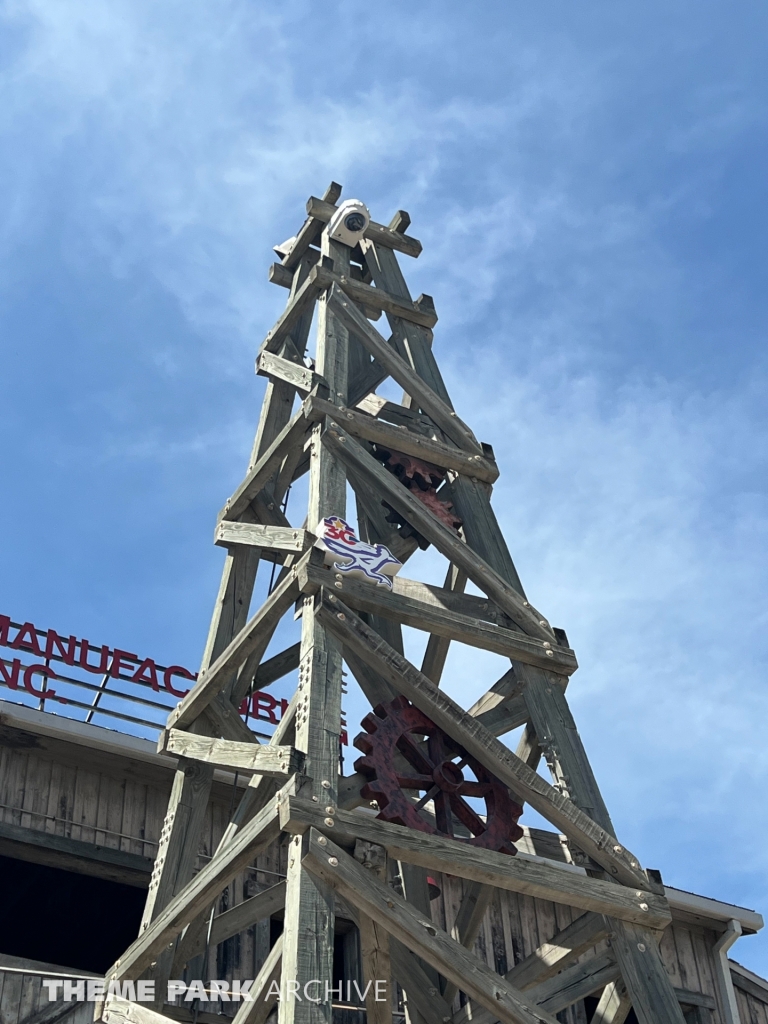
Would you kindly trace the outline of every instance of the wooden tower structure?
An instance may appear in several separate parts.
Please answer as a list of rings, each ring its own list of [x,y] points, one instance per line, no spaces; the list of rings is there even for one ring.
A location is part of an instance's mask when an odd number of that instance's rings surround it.
[[[364,980],[397,981],[405,994],[407,1016],[418,1024],[554,1024],[554,1013],[585,995],[584,978],[600,996],[591,1024],[621,1024],[632,1009],[640,1024],[683,1024],[684,1017],[657,947],[671,916],[660,878],[645,870],[616,835],[567,702],[567,684],[578,664],[564,634],[529,602],[492,508],[491,489],[499,474],[491,447],[480,442],[455,411],[433,353],[434,302],[427,295],[411,298],[396,253],[416,258],[421,249],[402,210],[387,227],[370,220],[362,203],[339,204],[341,188],[333,183],[321,199],[311,198],[303,227],[279,252],[269,278],[288,289],[287,307],[262,344],[256,368],[268,381],[250,466],[219,516],[216,539],[228,552],[198,681],[170,715],[158,749],[179,759],[139,935],[106,975],[111,982],[155,978],[158,996],[153,1008],[112,995],[96,1011],[107,1023],[160,1024],[166,1014],[164,989],[211,937],[212,905],[224,887],[271,843],[287,845],[284,923],[234,1024],[262,1024],[275,1007],[274,980],[280,982],[279,1024],[319,1024],[332,1019],[331,1002],[289,996],[333,976],[334,920],[340,910],[359,927]],[[515,891],[573,908],[573,922],[502,976],[477,957],[471,949],[494,889]],[[261,745],[238,713],[283,616],[301,616],[301,641],[270,660],[271,679],[298,668],[298,687],[270,742]],[[511,667],[467,710],[439,688],[450,643],[463,643],[508,657]],[[213,858],[193,874],[214,769],[253,773]],[[371,703],[354,775],[340,774],[339,746],[344,662]],[[546,818],[564,838],[569,870],[512,855],[525,802]],[[429,871],[469,879],[451,934],[437,926],[430,915]],[[442,588],[385,572],[430,544],[446,561]],[[299,526],[289,523],[281,507],[291,482],[308,473],[308,506]],[[415,666],[403,654],[403,625],[429,633],[423,662]],[[260,562],[277,575],[261,607],[249,608]],[[390,1024],[393,1006],[367,989],[368,1024]],[[375,395],[387,377],[404,389],[400,405]],[[333,537],[350,546],[350,560],[334,556]],[[498,738],[522,726],[516,751]],[[317,329],[314,360],[305,358],[313,319]],[[468,580],[485,596],[464,593]],[[347,509],[348,484],[357,508]]]

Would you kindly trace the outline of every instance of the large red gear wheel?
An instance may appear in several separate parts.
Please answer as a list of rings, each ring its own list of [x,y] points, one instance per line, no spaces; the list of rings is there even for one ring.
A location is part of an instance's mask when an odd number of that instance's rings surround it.
[[[514,855],[517,851],[513,843],[524,834],[518,823],[523,808],[512,799],[507,788],[463,748],[449,737],[421,711],[402,696],[378,706],[361,723],[366,732],[355,737],[354,744],[365,755],[356,760],[355,769],[369,779],[360,792],[366,799],[376,801],[379,808],[379,819],[483,848]],[[485,821],[467,801],[466,796],[484,799],[486,807]],[[464,825],[471,837],[456,835],[454,818]],[[429,800],[434,800],[434,818],[425,816],[422,809]],[[424,793],[415,803],[408,795]],[[470,770],[475,779],[464,777],[465,769]]]

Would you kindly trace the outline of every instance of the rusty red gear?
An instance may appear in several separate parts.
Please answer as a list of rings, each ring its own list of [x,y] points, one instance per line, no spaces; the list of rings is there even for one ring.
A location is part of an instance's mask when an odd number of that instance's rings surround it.
[[[354,744],[364,755],[356,760],[354,768],[369,779],[360,792],[366,799],[377,801],[379,819],[483,848],[513,854],[517,852],[513,843],[524,834],[518,823],[523,808],[512,799],[507,788],[464,749],[401,695],[390,702],[378,705],[361,723],[366,732],[355,737]],[[466,796],[485,799],[486,809],[485,822],[466,800]],[[430,800],[434,800],[435,817],[432,821],[419,811]],[[471,838],[455,834],[455,818],[470,832]],[[406,794],[421,792],[425,793],[415,804]],[[470,769],[475,779],[464,778],[464,768]],[[397,756],[399,750],[408,767]],[[419,743],[421,737],[426,737],[426,743]]]

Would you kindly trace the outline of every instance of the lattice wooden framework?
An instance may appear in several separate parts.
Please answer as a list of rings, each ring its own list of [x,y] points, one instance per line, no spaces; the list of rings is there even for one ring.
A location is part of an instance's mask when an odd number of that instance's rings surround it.
[[[418,257],[422,245],[407,234],[410,218],[400,211],[387,227],[372,222],[354,249],[330,238],[327,228],[342,190],[333,183],[321,199],[309,199],[307,220],[270,270],[270,280],[289,289],[288,306],[261,346],[256,369],[269,379],[249,471],[220,514],[216,539],[228,552],[198,683],[170,715],[160,748],[178,757],[178,767],[140,935],[107,975],[111,980],[178,977],[180,969],[203,948],[211,903],[235,875],[279,837],[290,843],[286,882],[216,920],[211,940],[219,942],[285,903],[285,929],[260,971],[253,992],[265,993],[274,979],[331,979],[335,914],[340,904],[359,926],[365,977],[397,979],[406,994],[408,1017],[419,1024],[554,1023],[553,1014],[588,994],[603,992],[592,1024],[620,1024],[632,1007],[641,1024],[683,1024],[684,1019],[658,953],[658,939],[671,918],[662,888],[616,836],[566,700],[566,686],[578,663],[564,636],[527,599],[489,500],[498,472],[491,448],[479,442],[454,410],[431,348],[436,312],[428,295],[412,300],[395,253]],[[573,860],[585,871],[564,870],[378,819],[362,810],[366,775],[340,776],[339,745],[343,661],[374,707],[404,697],[520,802],[529,804],[566,836]],[[448,561],[443,588],[396,576],[393,590],[348,578],[326,567],[312,533],[325,515],[345,515],[348,481],[356,495],[358,532],[365,541],[383,543],[404,563],[419,545],[432,545]],[[579,908],[574,923],[501,978],[470,952],[494,886]],[[270,679],[299,667],[299,687],[270,744],[260,746],[236,710],[253,682],[280,619],[301,609],[302,641],[269,661]],[[465,643],[509,657],[511,668],[467,711],[439,689],[450,642]],[[254,773],[213,860],[193,875],[203,815],[216,766]],[[430,919],[426,869],[471,880],[452,936],[440,930]],[[98,1009],[106,1021],[163,1022],[162,998],[153,1009],[114,998]],[[307,519],[299,529],[289,524],[280,506],[291,482],[309,472]],[[333,1013],[329,1004],[281,1000],[279,1024],[328,1021]],[[259,560],[280,566],[276,584],[261,607],[248,617]],[[402,625],[430,634],[421,668],[403,655]],[[239,1007],[235,1024],[263,1024],[274,1003],[258,998]],[[402,405],[378,398],[375,390],[389,376],[404,389]],[[368,1000],[369,1024],[391,1024],[390,1004]],[[313,368],[304,360],[313,315],[318,327]],[[497,738],[523,725],[525,730],[515,753]],[[433,477],[421,495],[412,486],[414,468]],[[472,1001],[456,1013],[450,1007],[458,989]],[[388,338],[373,324],[383,314],[391,330]],[[392,864],[399,865],[400,892],[392,886]],[[464,593],[468,579],[486,598]],[[544,757],[552,783],[536,770]]]

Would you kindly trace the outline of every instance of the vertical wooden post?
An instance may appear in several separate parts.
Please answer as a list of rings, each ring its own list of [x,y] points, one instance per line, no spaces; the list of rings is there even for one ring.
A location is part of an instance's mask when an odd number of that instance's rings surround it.
[[[295,746],[307,754],[305,772],[310,780],[302,794],[333,814],[337,805],[341,703],[342,655],[338,644],[315,619],[312,598],[303,599],[301,653]],[[296,836],[291,843],[288,862],[283,962],[283,991],[289,983],[298,983],[301,991],[308,980],[331,981],[333,972],[334,919],[334,894],[301,867],[301,838]],[[308,528],[313,531],[321,519],[330,514],[346,515],[346,476],[343,468],[320,442],[322,423],[314,428],[310,453]],[[318,332],[316,370],[328,381],[331,402],[340,406],[346,403],[348,372],[348,331],[331,315],[324,295],[318,301]],[[331,1023],[332,1017],[331,1001],[316,1003],[285,998],[279,1004],[279,1024]],[[349,272],[349,251],[346,246],[330,241],[326,230],[322,235],[321,252],[332,259],[337,273]]]

